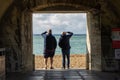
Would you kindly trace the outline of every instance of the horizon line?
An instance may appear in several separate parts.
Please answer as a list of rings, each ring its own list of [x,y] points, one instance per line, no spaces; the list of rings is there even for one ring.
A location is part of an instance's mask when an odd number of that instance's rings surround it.
[[[85,33],[76,33],[79,34],[87,34]],[[36,34],[36,33],[35,32],[35,34]],[[38,33],[37,32],[37,34],[38,34]]]

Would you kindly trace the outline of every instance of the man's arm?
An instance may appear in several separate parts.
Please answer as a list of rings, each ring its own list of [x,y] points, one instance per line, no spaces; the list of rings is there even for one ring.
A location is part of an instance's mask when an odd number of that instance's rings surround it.
[[[71,32],[67,32],[70,37],[74,34]]]
[[[47,32],[47,31],[44,32],[40,34],[44,37],[45,37],[45,36]]]

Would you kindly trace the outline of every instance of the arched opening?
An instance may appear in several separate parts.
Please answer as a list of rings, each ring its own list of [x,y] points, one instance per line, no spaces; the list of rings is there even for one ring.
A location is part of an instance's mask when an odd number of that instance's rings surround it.
[[[32,24],[29,24],[30,22],[32,23],[32,14],[36,12],[47,12],[45,13],[50,12],[48,13],[53,12],[61,12],[61,13],[65,12],[69,12],[69,11],[73,12],[82,11],[87,13],[87,24],[88,26],[86,31],[87,33],[86,32],[87,37],[86,37],[87,39],[86,44],[87,42],[86,48],[87,52],[86,57],[86,69],[97,70],[101,70],[101,32],[100,19],[100,15],[95,13],[97,12],[96,11],[89,9],[85,7],[82,7],[78,5],[72,4],[71,5],[62,3],[63,4],[53,4],[38,6],[40,7],[36,8],[29,10],[26,12],[24,13],[27,15],[24,15],[23,19],[23,24],[27,24],[25,25],[27,26],[25,30],[29,31],[28,35],[27,36],[30,40],[26,46],[28,48],[25,48],[27,53],[28,52],[30,56],[31,54],[31,60],[27,60],[26,62],[31,63],[32,61],[32,64],[30,64],[33,68],[34,70],[34,65],[35,65],[34,61],[34,57],[32,56],[33,54],[32,55],[33,49],[33,44],[32,46],[33,41],[32,38],[33,40],[32,33]],[[27,57],[27,54],[24,54],[24,56],[23,61],[26,55]],[[23,48],[23,54],[24,52],[24,46]],[[29,65],[24,64],[27,66]],[[24,37],[21,38],[24,39]],[[30,11],[32,10],[32,12]],[[24,29],[23,30],[24,32]]]
[[[43,51],[43,47],[44,45],[42,36],[40,34],[44,31],[49,29],[50,27],[53,31],[53,35],[56,37],[57,41],[57,44],[58,44],[59,39],[62,31],[69,31],[74,33],[74,34],[70,40],[71,47],[70,54],[70,68],[75,68],[86,69],[86,35],[87,19],[87,13],[78,11],[74,12],[69,11],[65,12],[65,11],[61,13],[62,12],[57,12],[53,11],[55,12],[45,12],[33,13],[33,45],[33,53],[35,56],[35,70],[41,69],[44,68]],[[62,66],[62,59],[61,61],[62,55],[61,50],[59,46],[57,45],[57,48],[55,52],[55,54],[53,66],[56,68],[61,68]]]

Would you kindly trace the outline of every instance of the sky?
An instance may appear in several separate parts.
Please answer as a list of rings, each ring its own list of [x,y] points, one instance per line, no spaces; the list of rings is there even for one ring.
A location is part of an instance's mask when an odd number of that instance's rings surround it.
[[[49,30],[47,29],[52,29],[52,33],[55,34],[60,34],[64,31],[70,31],[74,33],[75,34],[86,34],[87,21],[86,14],[87,13],[33,13],[32,17],[33,25],[32,24],[33,28],[33,34],[41,34],[43,32]]]

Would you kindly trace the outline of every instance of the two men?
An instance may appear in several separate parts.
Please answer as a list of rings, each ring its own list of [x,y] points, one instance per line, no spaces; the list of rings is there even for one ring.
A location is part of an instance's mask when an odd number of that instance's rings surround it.
[[[47,33],[47,31],[41,34],[43,36],[44,40],[44,55],[45,67],[47,70],[47,65],[48,57],[50,57],[50,66],[51,64],[50,69],[53,69],[52,63],[53,65],[53,58],[55,53],[56,45],[57,47],[57,42],[55,38],[52,34],[52,30],[50,28]],[[61,47],[62,55],[62,66],[65,70],[66,65],[65,67],[66,63],[66,62],[65,58],[67,57],[67,67],[69,70],[70,60],[70,47],[71,49],[69,40],[73,34],[72,32],[63,32],[59,40],[59,44],[58,42],[60,49]]]

